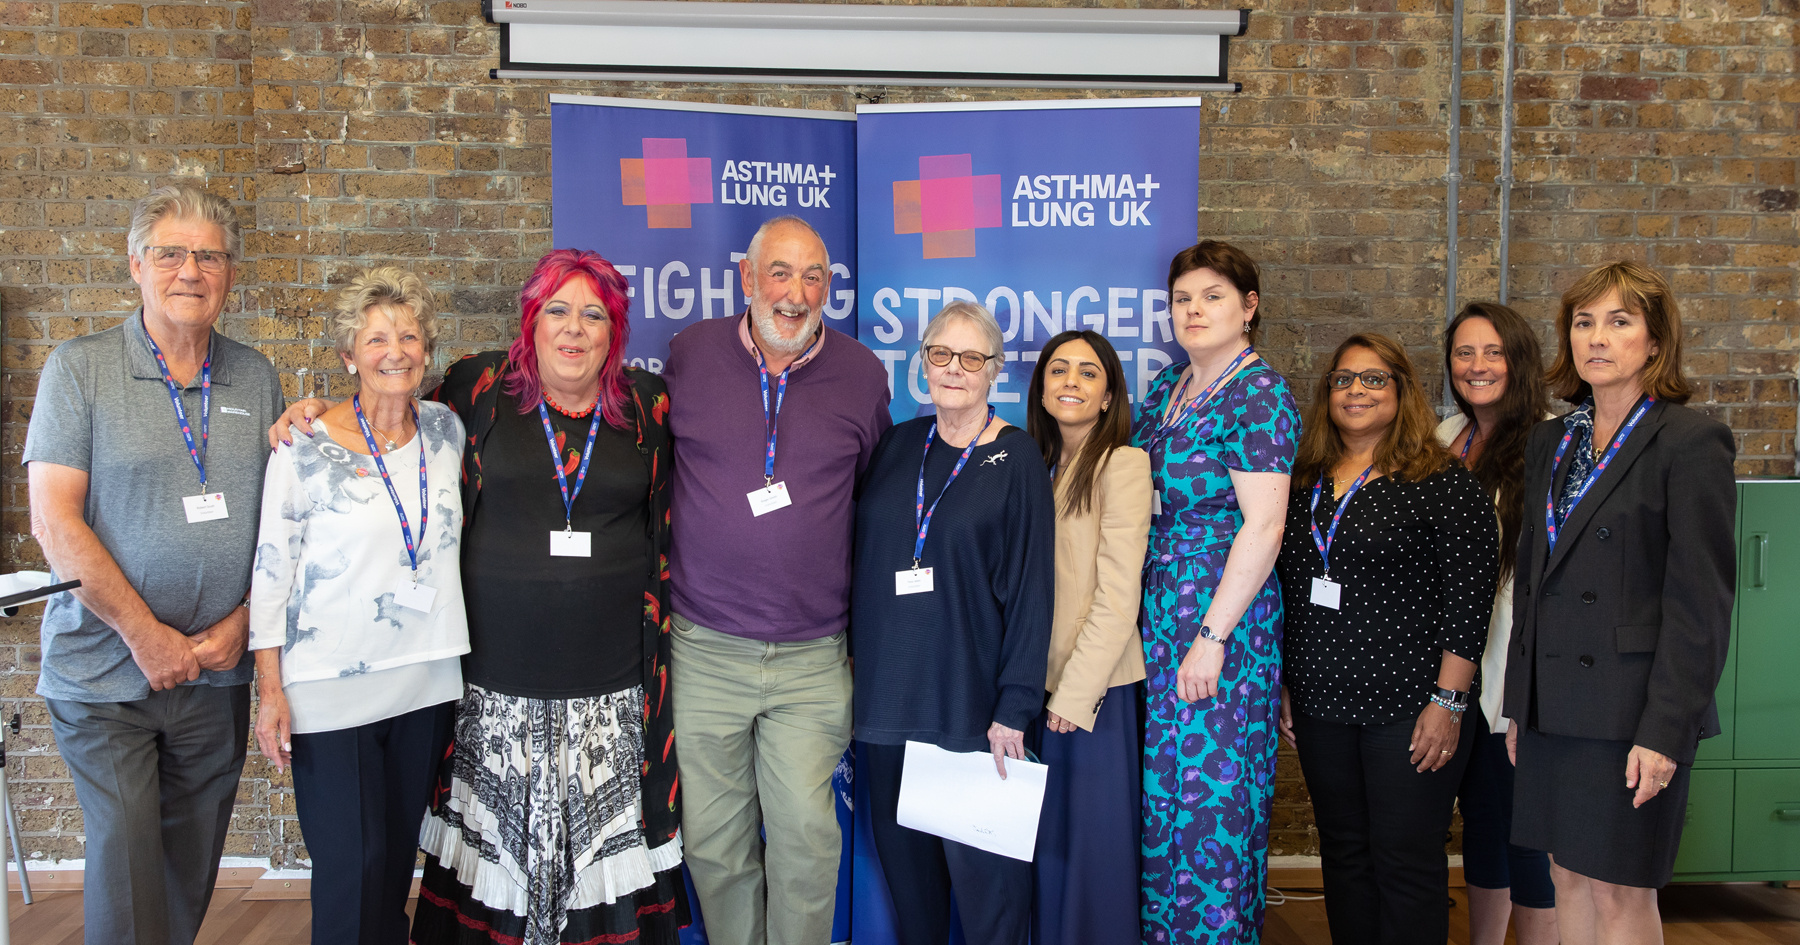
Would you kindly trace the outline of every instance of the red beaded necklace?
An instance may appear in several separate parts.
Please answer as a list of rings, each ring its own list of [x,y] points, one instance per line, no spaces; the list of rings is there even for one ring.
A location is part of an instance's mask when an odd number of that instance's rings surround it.
[[[557,403],[551,396],[547,388],[542,391],[543,400],[552,409],[570,418],[578,419],[586,417],[594,411],[598,404],[598,394],[596,391],[595,400],[584,408],[578,411],[566,408]]]

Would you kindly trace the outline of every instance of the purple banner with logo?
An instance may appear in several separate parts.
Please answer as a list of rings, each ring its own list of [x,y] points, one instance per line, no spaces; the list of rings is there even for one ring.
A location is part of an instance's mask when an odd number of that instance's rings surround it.
[[[611,261],[632,284],[631,337],[626,354],[630,363],[660,373],[672,335],[697,320],[735,315],[747,308],[737,265],[761,223],[779,215],[797,215],[818,230],[829,250],[834,278],[824,306],[825,323],[855,335],[855,119],[846,113],[553,95],[551,101],[553,239],[556,247],[594,250]]]
[[[699,319],[733,316],[748,307],[737,268],[755,231],[766,219],[797,215],[820,232],[832,260],[833,281],[823,310],[826,324],[855,335],[855,119],[847,113],[552,95],[552,236],[556,247],[594,250],[612,262],[631,284],[631,335],[626,354],[629,363],[661,373],[671,337]],[[845,833],[833,942],[849,940],[851,897],[851,756],[847,751],[833,778],[840,825]],[[681,934],[684,945],[707,945],[705,918],[689,884],[695,922]]]
[[[1195,242],[1197,232],[1199,99],[1156,99],[867,106],[858,111],[858,335],[888,366],[896,421],[931,410],[919,359],[920,338],[928,318],[954,298],[982,302],[994,313],[1005,335],[1007,362],[989,397],[1004,420],[1024,426],[1024,397],[1038,353],[1047,339],[1066,329],[1096,329],[1118,349],[1134,402],[1163,367],[1186,359],[1171,335],[1165,278],[1170,257]]]

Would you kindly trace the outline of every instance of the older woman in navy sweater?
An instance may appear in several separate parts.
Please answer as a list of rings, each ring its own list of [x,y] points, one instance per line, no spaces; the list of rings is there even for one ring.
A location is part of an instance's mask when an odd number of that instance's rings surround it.
[[[939,945],[946,941],[953,888],[967,942],[1026,945],[1031,907],[1031,865],[897,825],[896,815],[906,741],[923,741],[953,752],[990,751],[1003,778],[1007,759],[1024,758],[1026,730],[1041,711],[1053,606],[1055,518],[1051,483],[1034,441],[1025,431],[996,420],[987,394],[1004,360],[1001,331],[988,311],[975,303],[953,302],[935,315],[923,335],[922,360],[936,414],[893,426],[875,448],[857,508],[851,621],[855,659],[855,737],[863,743],[877,852],[890,886],[900,945]]]

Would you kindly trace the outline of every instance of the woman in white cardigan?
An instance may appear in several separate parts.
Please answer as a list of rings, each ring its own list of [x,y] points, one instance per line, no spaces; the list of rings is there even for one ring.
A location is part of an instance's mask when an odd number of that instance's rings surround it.
[[[1528,323],[1508,306],[1475,301],[1462,310],[1446,332],[1445,364],[1451,392],[1460,410],[1440,423],[1437,437],[1474,472],[1494,501],[1501,526],[1499,583],[1480,671],[1480,712],[1467,714],[1476,734],[1458,799],[1464,822],[1464,870],[1470,899],[1471,945],[1502,945],[1510,919],[1516,924],[1517,945],[1554,945],[1559,939],[1547,854],[1511,845],[1513,771],[1504,746],[1508,720],[1500,715],[1512,614],[1513,576],[1523,515],[1524,450],[1532,426],[1549,417],[1539,344]]]
[[[1056,502],[1056,588],[1040,754],[1050,768],[1035,860],[1034,941],[1042,945],[1138,945],[1138,865],[1141,823],[1142,681],[1147,673],[1138,628],[1142,567],[1151,519],[1151,479],[1148,453],[1131,445],[1131,408],[1121,361],[1104,336],[1092,331],[1070,331],[1053,336],[1040,353],[1027,396],[1028,426],[1053,474]]]
[[[367,271],[343,290],[332,317],[333,340],[359,392],[313,421],[314,436],[294,436],[269,459],[251,594],[250,647],[255,653],[260,703],[255,736],[276,769],[292,766],[298,814],[312,860],[313,943],[384,945],[408,941],[407,903],[423,818],[462,690],[460,656],[470,650],[459,563],[462,518],[460,478],[463,426],[449,406],[415,399],[430,360],[436,328],[433,294],[416,275],[393,267]]]

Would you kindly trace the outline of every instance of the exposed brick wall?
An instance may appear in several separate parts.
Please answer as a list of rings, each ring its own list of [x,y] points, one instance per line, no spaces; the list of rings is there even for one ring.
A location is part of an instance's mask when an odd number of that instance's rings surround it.
[[[0,161],[0,304],[4,310],[1,528],[7,569],[42,564],[27,529],[23,474],[17,463],[39,364],[55,342],[112,324],[136,304],[123,259],[128,202],[166,179],[200,177],[242,206],[248,255],[224,329],[273,358],[291,395],[302,391],[301,367],[339,381],[320,318],[328,288],[364,265],[397,261],[421,272],[451,298],[443,356],[495,346],[510,337],[517,286],[550,239],[548,94],[562,92],[849,110],[860,92],[894,101],[1038,97],[1044,92],[490,81],[499,36],[468,0],[252,0],[232,3],[98,4],[0,2]],[[1794,472],[1796,271],[1800,266],[1800,80],[1794,77],[1797,0],[1520,0],[1512,304],[1541,322],[1582,267],[1624,255],[1665,269],[1683,294],[1701,403],[1738,431],[1742,474]],[[1365,327],[1401,337],[1436,383],[1443,307],[1445,165],[1450,25],[1448,0],[1252,0],[1251,35],[1232,42],[1231,71],[1245,92],[1208,97],[1201,137],[1201,232],[1240,242],[1266,266],[1266,353],[1303,388],[1342,336]],[[80,857],[80,814],[36,699],[36,618],[0,620],[0,713],[23,712],[10,767],[30,849],[49,857]],[[1460,300],[1495,294],[1500,0],[1469,0],[1466,21]],[[303,858],[288,782],[251,755],[230,852],[292,864]],[[1316,853],[1308,803],[1291,754],[1284,754],[1271,852]]]

